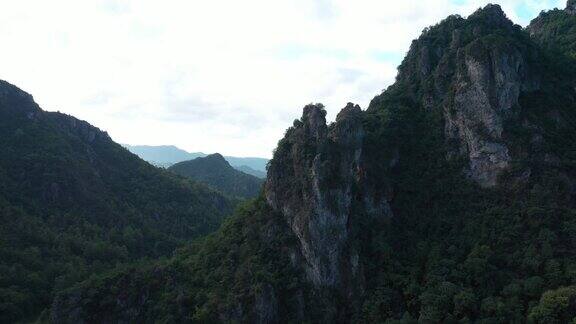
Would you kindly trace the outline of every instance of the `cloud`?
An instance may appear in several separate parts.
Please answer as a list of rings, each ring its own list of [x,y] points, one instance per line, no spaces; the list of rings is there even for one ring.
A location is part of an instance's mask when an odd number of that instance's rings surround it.
[[[31,93],[44,109],[62,111],[86,120],[108,131],[118,142],[136,144],[173,144],[192,151],[219,152],[230,155],[270,156],[277,142],[294,119],[300,117],[302,107],[309,102],[324,102],[331,120],[349,100],[365,107],[374,96],[393,82],[397,67],[412,41],[425,28],[454,13],[465,16],[489,2],[480,0],[419,0],[399,1],[363,0],[299,0],[285,1],[251,0],[242,1],[226,0],[201,1],[177,0],[158,1],[150,0],[21,0],[1,2],[0,7],[1,77]],[[498,0],[513,21],[525,25],[542,10],[564,5],[564,1],[536,0]]]

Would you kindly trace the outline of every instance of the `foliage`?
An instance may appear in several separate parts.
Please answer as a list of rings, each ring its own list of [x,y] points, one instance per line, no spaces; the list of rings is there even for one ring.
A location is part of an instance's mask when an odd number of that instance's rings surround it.
[[[55,291],[68,287],[94,274],[108,270],[118,264],[127,263],[140,259],[168,256],[186,241],[217,229],[222,220],[232,209],[235,202],[202,186],[180,178],[151,166],[112,141],[106,134],[86,123],[65,115],[41,111],[28,95],[10,84],[0,82],[0,208],[0,323],[33,318],[51,303]]]
[[[218,232],[179,250],[171,260],[152,265],[136,266],[95,277],[79,286],[62,293],[55,304],[53,312],[66,315],[75,304],[66,304],[71,296],[75,296],[74,303],[80,302],[83,306],[81,316],[91,322],[104,322],[106,314],[116,314],[120,317],[126,316],[137,322],[210,322],[243,320],[255,323],[257,316],[254,309],[255,300],[259,298],[265,286],[274,286],[280,315],[287,319],[294,318],[296,305],[289,297],[304,285],[300,275],[289,266],[290,260],[287,254],[278,254],[296,243],[288,236],[281,216],[271,211],[262,197],[238,207],[234,217],[228,218]],[[129,298],[120,303],[116,300],[120,298]]]
[[[576,286],[569,286],[547,291],[543,294],[538,304],[531,309],[528,318],[530,323],[546,323],[550,324],[576,322]]]
[[[214,154],[204,157],[200,157],[193,160],[178,163],[168,168],[169,171],[194,180],[207,185],[228,195],[243,199],[256,197],[260,192],[263,181],[256,177],[234,169],[220,154]]]
[[[547,12],[543,12],[535,19],[531,23],[528,29],[536,41],[549,50],[559,53],[563,53],[576,59],[576,15],[570,14],[563,10],[556,9]]]
[[[456,160],[447,160],[448,148],[441,135],[441,122],[425,110],[416,106],[391,105],[391,101],[402,102],[389,91],[380,111],[376,109],[366,118],[381,118],[381,122],[372,124],[383,126],[370,131],[381,141],[373,140],[371,152],[379,152],[375,159],[387,159],[386,152],[393,148],[399,150],[400,161],[387,178],[394,183],[393,219],[383,224],[368,223],[359,229],[368,288],[362,312],[356,319],[363,322],[380,322],[394,318],[400,320],[407,315],[425,322],[481,321],[489,322],[522,322],[534,301],[546,290],[571,283],[574,278],[570,272],[576,261],[569,251],[576,247],[575,211],[571,206],[569,190],[560,179],[561,169],[548,169],[537,175],[535,168],[531,184],[503,186],[493,190],[480,189],[461,174],[462,164]],[[402,296],[394,298],[382,296],[382,291],[386,291],[388,296]]]
[[[512,143],[513,169],[501,179],[502,185],[494,189],[482,189],[470,182],[462,173],[462,162],[454,158],[451,145],[444,138],[441,110],[424,108],[419,103],[423,95],[446,85],[451,85],[437,75],[450,79],[451,70],[440,62],[432,62],[442,71],[423,82],[414,62],[420,57],[407,57],[400,69],[402,74],[397,83],[372,101],[366,120],[368,130],[367,151],[382,178],[377,183],[393,183],[394,198],[392,202],[394,216],[389,222],[360,224],[358,239],[362,247],[368,289],[362,310],[355,319],[362,322],[382,322],[392,320],[409,323],[414,319],[424,322],[476,322],[495,323],[524,322],[528,319],[538,322],[567,322],[576,315],[571,303],[571,289],[557,288],[574,283],[573,269],[576,261],[572,252],[576,246],[576,236],[573,185],[576,142],[576,132],[573,127],[576,114],[573,86],[574,75],[572,59],[540,50],[518,29],[501,35],[498,29],[482,36],[473,22],[455,17],[423,33],[423,44],[448,44],[449,30],[455,25],[459,32],[461,44],[478,56],[482,52],[469,46],[484,42],[485,46],[502,50],[514,44],[544,80],[539,91],[522,93],[517,113],[506,120],[505,139]],[[531,171],[529,181],[517,181],[516,169]],[[396,154],[400,161],[393,167],[386,163]],[[558,162],[550,162],[550,155],[557,157]],[[421,47],[420,39],[412,48]],[[534,141],[541,135],[543,141]]]

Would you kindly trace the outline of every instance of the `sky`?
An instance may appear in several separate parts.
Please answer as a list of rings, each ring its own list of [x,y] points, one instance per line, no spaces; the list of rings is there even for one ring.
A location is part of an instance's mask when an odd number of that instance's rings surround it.
[[[271,157],[274,148],[294,119],[300,118],[305,104],[320,102],[326,106],[329,122],[350,101],[365,109],[370,100],[393,82],[397,68],[413,40],[427,27],[452,14],[466,16],[490,2],[499,4],[514,22],[524,26],[541,11],[565,6],[565,0],[353,0],[106,0],[0,0],[0,77],[30,93],[44,110],[63,112],[84,120],[108,132],[116,142],[135,145],[175,145],[191,152],[220,153],[228,155]]]

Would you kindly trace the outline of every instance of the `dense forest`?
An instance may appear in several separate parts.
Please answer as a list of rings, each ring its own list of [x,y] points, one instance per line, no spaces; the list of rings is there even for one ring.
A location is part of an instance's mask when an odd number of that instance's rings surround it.
[[[13,322],[17,320],[31,320],[51,304],[54,293],[98,273],[112,269],[117,266],[139,260],[170,256],[173,250],[184,243],[217,229],[225,217],[233,211],[236,201],[208,188],[151,166],[112,141],[107,134],[84,122],[63,114],[44,112],[34,102],[30,95],[3,81],[0,84],[0,190],[0,322]]]
[[[203,157],[199,157],[192,160],[177,163],[168,168],[169,171],[205,184],[230,196],[243,199],[256,197],[260,192],[263,181],[254,176],[235,169],[228,163],[222,155],[217,153]]]
[[[524,29],[512,23],[497,4],[484,7],[468,17],[452,16],[427,29],[412,44],[394,84],[373,99],[366,111],[350,102],[329,125],[323,104],[309,104],[277,144],[263,189],[255,199],[241,203],[232,216],[225,219],[218,230],[186,244],[182,243],[215,229],[235,202],[202,186],[152,167],[126,152],[104,134],[68,116],[39,112],[28,96],[4,83],[0,95],[0,112],[14,120],[0,119],[0,144],[11,159],[0,158],[0,206],[4,211],[0,239],[0,305],[3,322],[39,318],[40,322],[238,323],[567,323],[576,320],[576,68],[574,50],[576,43],[576,4],[570,1],[567,9],[543,13]]]

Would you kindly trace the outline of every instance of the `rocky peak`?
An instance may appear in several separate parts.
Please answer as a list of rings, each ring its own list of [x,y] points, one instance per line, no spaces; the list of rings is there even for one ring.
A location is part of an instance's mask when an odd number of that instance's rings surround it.
[[[508,18],[500,6],[496,4],[489,4],[482,8],[477,10],[476,12],[469,16],[469,20],[473,21],[480,22],[487,25],[492,28],[512,29],[514,26],[513,22]]]
[[[347,161],[342,165],[337,165],[332,155],[348,154],[348,150],[337,150],[342,142],[350,142],[346,134],[362,134],[361,126],[345,117],[356,110],[351,107],[339,115],[339,121],[332,125],[329,136],[325,119],[326,113],[322,105],[308,105],[304,109],[302,118],[288,131],[286,136],[280,143],[274,157],[270,162],[265,194],[270,205],[275,209],[281,211],[300,243],[300,252],[306,261],[303,266],[311,282],[318,287],[344,288],[344,281],[355,281],[359,279],[348,270],[355,254],[348,250],[348,220],[351,198],[350,179],[354,173],[354,166],[348,164],[355,161]]]
[[[567,12],[571,14],[576,14],[576,0],[569,0],[567,1],[566,12]]]
[[[337,116],[336,121],[332,126],[330,133],[330,137],[339,143],[348,147],[361,148],[362,144],[362,140],[364,136],[364,132],[361,125],[362,119],[362,111],[359,106],[351,103],[348,103],[346,107],[341,110]]]
[[[326,122],[326,112],[322,104],[310,104],[305,106],[303,110],[302,122],[304,123],[306,132],[316,139],[321,139],[325,134],[327,129]]]
[[[328,127],[325,120],[326,113],[322,105],[309,105],[305,107],[302,118],[294,123],[280,143],[269,165],[268,176],[265,188],[266,199],[272,208],[282,213],[292,231],[299,240],[299,253],[303,258],[301,266],[314,286],[321,289],[326,288],[339,292],[341,298],[351,301],[363,291],[363,273],[358,261],[358,253],[352,248],[350,227],[353,210],[354,197],[359,193],[358,184],[362,179],[362,150],[365,133],[362,122],[362,111],[359,106],[350,103],[339,113],[335,122]],[[373,205],[388,206],[386,201],[374,204],[375,198],[365,199],[372,204],[367,208],[377,217],[389,212],[389,208],[374,209]],[[361,193],[362,196],[370,197],[370,193]]]
[[[413,43],[407,56],[399,70],[398,81],[399,86],[404,87],[415,102],[419,102],[429,111],[443,111],[447,141],[456,144],[453,155],[463,156],[469,160],[465,173],[482,186],[489,187],[496,185],[498,176],[509,166],[511,156],[504,137],[504,122],[518,111],[517,107],[521,92],[536,91],[540,85],[539,77],[531,66],[528,58],[536,57],[535,50],[526,41],[521,29],[510,21],[498,5],[489,5],[477,11],[466,19],[451,17],[426,31],[420,38]]]

